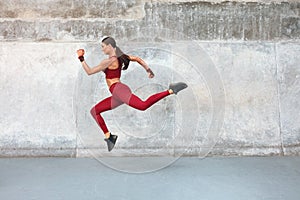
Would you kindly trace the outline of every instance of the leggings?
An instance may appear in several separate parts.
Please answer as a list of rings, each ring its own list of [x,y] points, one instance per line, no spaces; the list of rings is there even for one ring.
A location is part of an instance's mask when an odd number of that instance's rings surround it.
[[[109,97],[101,101],[92,108],[90,112],[93,117],[102,130],[104,134],[109,132],[104,120],[101,115],[101,113],[106,111],[111,110],[125,103],[126,104],[136,109],[141,110],[145,110],[157,102],[170,94],[168,90],[155,94],[149,97],[147,100],[143,101],[140,98],[133,94],[128,86],[122,83],[118,82],[111,85],[109,89],[112,95],[112,96]]]

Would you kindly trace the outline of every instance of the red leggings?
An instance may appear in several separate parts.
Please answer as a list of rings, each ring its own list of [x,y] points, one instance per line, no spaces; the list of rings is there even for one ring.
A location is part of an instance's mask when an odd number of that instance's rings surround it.
[[[101,101],[97,104],[90,110],[91,114],[98,124],[104,133],[104,134],[108,132],[109,132],[106,125],[104,120],[101,115],[101,113],[106,111],[111,110],[125,103],[126,104],[136,109],[141,110],[145,110],[157,102],[170,94],[168,90],[163,92],[158,93],[151,96],[145,101],[143,101],[138,97],[131,92],[130,88],[126,85],[118,82],[118,83],[113,84],[109,89],[112,94],[113,95]]]

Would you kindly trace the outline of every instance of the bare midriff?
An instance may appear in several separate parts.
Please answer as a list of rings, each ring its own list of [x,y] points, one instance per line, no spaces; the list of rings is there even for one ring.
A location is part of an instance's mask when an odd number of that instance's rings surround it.
[[[110,89],[110,86],[114,84],[115,83],[120,82],[120,78],[115,78],[111,79],[106,79],[107,84]]]

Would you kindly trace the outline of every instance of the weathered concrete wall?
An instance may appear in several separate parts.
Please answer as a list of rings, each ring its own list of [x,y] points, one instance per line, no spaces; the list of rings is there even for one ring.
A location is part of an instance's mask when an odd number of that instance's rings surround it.
[[[139,0],[125,1],[94,0],[86,1],[43,1],[39,0],[22,2],[11,0],[0,1],[0,59],[1,65],[0,78],[0,156],[44,156],[129,155],[197,155],[201,157],[207,155],[298,155],[300,144],[299,110],[300,42],[300,4],[296,1],[221,2],[195,1],[143,1]],[[143,70],[135,64],[131,64],[128,72],[124,72],[122,81],[130,85],[133,91],[144,99],[150,94],[167,88],[170,82],[184,80],[190,87],[177,96],[169,97],[145,112],[136,111],[124,105],[103,115],[112,132],[117,133],[120,137],[117,147],[112,153],[107,154],[101,131],[90,116],[89,111],[92,106],[110,94],[105,85],[103,73],[89,77],[85,75],[75,55],[76,48],[86,48],[86,60],[91,65],[96,65],[104,57],[97,42],[103,35],[113,35],[124,51],[140,56],[146,60],[156,74],[155,80],[148,80]]]
[[[136,0],[124,1],[115,1],[107,0],[99,1],[95,0],[87,1],[65,1],[61,0],[47,1],[23,1],[5,0],[0,3],[0,37],[3,41],[18,40],[43,41],[76,41],[89,40],[94,41],[99,39],[103,35],[114,35],[118,38],[134,37],[144,33],[141,29],[149,27],[167,28],[175,32],[188,36],[188,39],[199,40],[266,40],[299,39],[300,32],[299,31],[300,22],[299,15],[299,2],[275,2],[266,4],[253,2],[226,2],[216,3],[192,1],[193,2],[184,2],[162,3]],[[175,40],[182,39],[186,39],[173,34],[169,36]],[[159,37],[161,33],[153,33],[153,36]]]

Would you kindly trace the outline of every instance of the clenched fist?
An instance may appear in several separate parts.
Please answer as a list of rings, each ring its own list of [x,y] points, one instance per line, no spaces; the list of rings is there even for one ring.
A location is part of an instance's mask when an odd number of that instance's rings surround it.
[[[84,49],[78,49],[77,52],[78,58],[80,61],[81,62],[85,61],[84,60],[84,53],[85,53]]]

